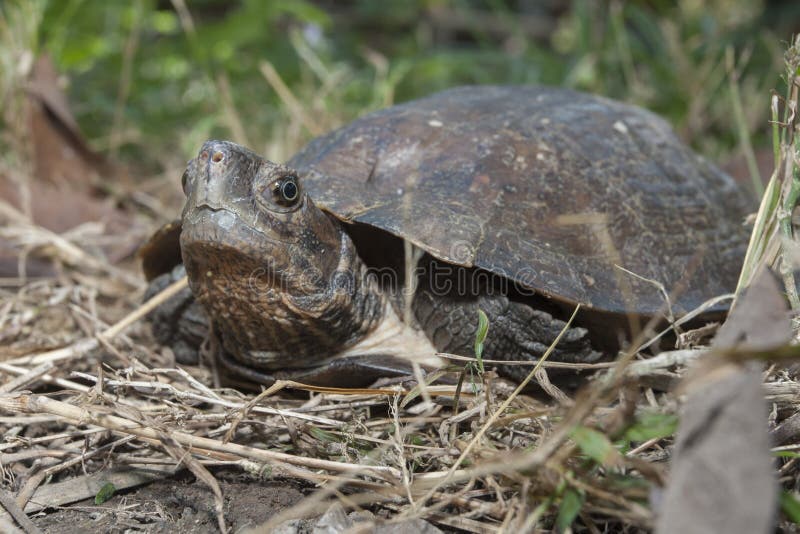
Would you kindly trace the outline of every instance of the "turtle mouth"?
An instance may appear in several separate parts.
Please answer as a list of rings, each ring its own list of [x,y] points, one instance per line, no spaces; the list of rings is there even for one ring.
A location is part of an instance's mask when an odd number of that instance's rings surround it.
[[[229,285],[243,284],[248,287],[257,276],[260,284],[263,277],[271,278],[276,270],[280,270],[280,259],[288,248],[287,244],[276,240],[248,224],[235,212],[226,208],[202,206],[194,206],[185,214],[180,240],[181,254],[195,294],[213,278]],[[217,290],[207,288],[202,291],[209,290],[218,297]]]
[[[260,244],[271,246],[281,246],[289,243],[284,240],[279,240],[259,229],[256,224],[250,223],[235,211],[224,207],[213,207],[206,204],[202,204],[191,208],[187,211],[183,219],[181,241],[182,246],[189,246],[195,244],[218,245],[228,248],[252,248]],[[257,223],[258,217],[256,213],[255,218]]]

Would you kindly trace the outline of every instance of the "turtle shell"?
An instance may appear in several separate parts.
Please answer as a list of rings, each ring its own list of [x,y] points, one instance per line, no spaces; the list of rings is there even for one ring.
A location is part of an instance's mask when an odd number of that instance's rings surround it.
[[[529,86],[507,87],[461,87],[372,113],[310,143],[287,163],[298,170],[314,202],[344,221],[368,224],[410,241],[439,259],[459,265],[480,267],[553,298],[611,312],[651,314],[663,308],[666,300],[659,284],[670,293],[673,312],[689,311],[714,296],[734,291],[748,237],[742,222],[749,205],[733,180],[680,142],[666,121],[645,110],[596,96],[563,89]]]

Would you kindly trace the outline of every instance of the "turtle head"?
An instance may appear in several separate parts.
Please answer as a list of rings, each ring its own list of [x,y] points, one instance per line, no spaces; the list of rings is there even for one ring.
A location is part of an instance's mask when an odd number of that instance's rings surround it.
[[[235,143],[224,141],[208,141],[202,147],[197,157],[190,161],[182,178],[182,185],[187,198],[182,217],[181,250],[190,278],[196,286],[200,279],[221,276],[247,276],[259,284],[279,285],[289,292],[317,291],[328,283],[325,278],[331,276],[338,264],[342,233],[341,228],[316,206],[306,193],[297,172],[285,166],[274,163]]]
[[[322,360],[354,343],[375,325],[383,313],[382,301],[369,284],[361,283],[364,268],[350,239],[337,221],[317,207],[306,193],[298,173],[288,167],[271,162],[234,143],[222,141],[207,141],[183,174],[183,186],[187,199],[182,215],[181,252],[192,291],[209,314],[221,336],[225,350],[243,364],[262,369],[317,366]]]

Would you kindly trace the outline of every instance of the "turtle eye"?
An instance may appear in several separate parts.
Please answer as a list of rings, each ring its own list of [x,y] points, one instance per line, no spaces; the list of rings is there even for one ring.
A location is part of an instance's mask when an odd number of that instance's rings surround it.
[[[300,190],[296,176],[288,175],[275,182],[273,190],[273,193],[276,203],[286,206],[292,206],[300,199]]]

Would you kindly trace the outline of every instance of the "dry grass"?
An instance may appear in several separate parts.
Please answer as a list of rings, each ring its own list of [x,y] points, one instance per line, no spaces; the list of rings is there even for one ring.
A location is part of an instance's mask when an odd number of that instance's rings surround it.
[[[3,421],[7,437],[18,435],[4,444],[1,461],[10,487],[18,476],[29,481],[18,492],[17,504],[21,507],[36,500],[36,488],[44,479],[33,475],[46,470],[46,477],[70,477],[79,463],[87,473],[107,463],[141,465],[170,461],[169,448],[181,450],[183,460],[194,457],[210,465],[235,463],[252,472],[269,471],[271,477],[299,477],[325,486],[302,507],[319,513],[320,504],[339,495],[346,507],[393,503],[395,515],[428,517],[475,532],[491,532],[524,519],[539,501],[556,501],[557,487],[566,475],[575,478],[574,484],[591,497],[583,510],[617,510],[610,517],[646,526],[650,518],[640,489],[628,493],[608,490],[601,476],[583,480],[582,460],[561,448],[575,424],[614,413],[596,395],[559,405],[516,396],[506,384],[489,381],[478,395],[461,394],[459,414],[450,406],[453,388],[431,390],[443,402],[430,405],[403,402],[410,392],[398,387],[355,391],[334,391],[281,382],[254,399],[230,390],[213,390],[203,384],[209,377],[198,369],[183,370],[148,367],[148,348],[123,338],[121,328],[103,328],[97,319],[91,335],[63,349],[13,359],[2,365],[9,378],[3,388],[6,394],[23,389],[40,390],[49,394],[19,393],[2,397],[1,408],[16,415]],[[9,299],[1,323],[15,325],[36,314],[21,292]],[[57,307],[58,312],[77,322],[81,305],[70,298]],[[660,445],[654,442],[614,467],[622,474],[635,466],[631,462]],[[311,390],[310,400],[293,400],[276,395],[283,388]],[[113,448],[102,447],[122,436],[136,439],[135,454],[126,450],[127,441]],[[21,437],[33,424],[39,430],[34,440]],[[64,286],[52,282],[44,291],[57,294]],[[30,419],[33,414],[52,416],[46,421]],[[57,394],[47,384],[60,386]]]

